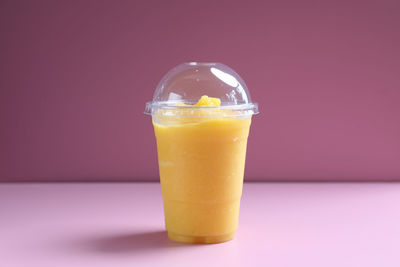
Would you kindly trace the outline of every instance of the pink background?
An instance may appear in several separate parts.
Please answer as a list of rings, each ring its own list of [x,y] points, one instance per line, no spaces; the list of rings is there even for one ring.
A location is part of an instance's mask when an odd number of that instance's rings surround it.
[[[221,266],[238,267],[249,266],[262,267],[266,266],[281,267],[295,266],[306,267],[399,267],[400,226],[400,183],[248,183],[244,185],[236,238],[229,242],[211,245],[187,245],[169,241],[164,226],[162,201],[159,183],[62,183],[28,184],[0,184],[0,215],[4,215],[0,222],[0,266],[5,267],[114,267],[188,267]]]
[[[1,1],[0,6],[0,126],[0,181],[64,180],[157,180],[156,148],[150,118],[143,115],[144,103],[151,99],[156,84],[169,69],[180,63],[190,61],[212,61],[226,63],[241,75],[250,89],[253,100],[259,103],[261,114],[254,118],[249,141],[246,174],[247,180],[400,180],[400,2],[396,0],[372,1],[275,1]]]

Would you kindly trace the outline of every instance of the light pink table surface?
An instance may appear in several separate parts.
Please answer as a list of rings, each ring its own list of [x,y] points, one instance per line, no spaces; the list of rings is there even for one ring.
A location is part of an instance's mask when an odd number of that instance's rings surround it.
[[[95,267],[110,266],[272,266],[386,266],[400,267],[400,183],[253,183],[245,185],[240,217],[240,225],[236,239],[230,242],[214,245],[182,245],[168,240],[164,230],[162,204],[159,183],[122,183],[110,184],[61,183],[57,184],[0,184],[0,267],[28,266],[55,267],[75,266]]]

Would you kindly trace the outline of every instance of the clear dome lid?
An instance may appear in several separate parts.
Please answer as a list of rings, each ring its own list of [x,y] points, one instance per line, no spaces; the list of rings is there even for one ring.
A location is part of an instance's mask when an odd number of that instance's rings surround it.
[[[257,103],[252,103],[250,94],[246,85],[242,78],[232,69],[225,65],[220,63],[207,63],[191,62],[181,64],[170,70],[160,81],[156,89],[153,97],[153,101],[146,103],[145,113],[150,115],[159,114],[175,116],[182,113],[167,112],[178,109],[214,109],[235,111],[229,113],[231,116],[235,114],[240,116],[258,114],[258,108]],[[219,107],[211,106],[193,106],[202,96],[206,96],[214,98],[219,98],[221,102]]]

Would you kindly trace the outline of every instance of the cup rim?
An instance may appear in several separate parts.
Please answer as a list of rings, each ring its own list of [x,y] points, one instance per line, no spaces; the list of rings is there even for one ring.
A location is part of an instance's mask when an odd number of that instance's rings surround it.
[[[257,103],[250,103],[238,104],[228,103],[227,105],[215,106],[180,106],[176,103],[184,103],[180,101],[169,101],[153,102],[151,101],[146,103],[144,114],[153,116],[156,112],[161,111],[163,116],[186,117],[220,117],[220,114],[216,115],[200,116],[189,115],[185,116],[181,115],[177,115],[173,113],[167,111],[180,110],[207,110],[209,111],[226,110],[234,111],[235,112],[225,116],[228,117],[245,116],[258,114],[259,112]]]

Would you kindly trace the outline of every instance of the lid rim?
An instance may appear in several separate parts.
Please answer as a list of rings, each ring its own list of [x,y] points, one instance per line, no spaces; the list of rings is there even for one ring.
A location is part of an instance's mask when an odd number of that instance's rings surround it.
[[[240,112],[250,112],[246,115],[254,115],[259,114],[258,103],[249,103],[236,105],[218,106],[180,106],[172,105],[171,101],[169,104],[165,103],[159,104],[161,103],[155,103],[150,101],[146,103],[144,114],[151,115],[157,110],[189,110],[187,109],[196,110],[230,110]],[[234,115],[230,114],[229,116],[242,116],[245,114],[240,114]],[[177,116],[180,117],[182,116]],[[193,116],[188,116],[191,117]]]
[[[254,102],[250,103],[236,104],[230,105],[210,106],[195,106],[191,105],[183,106],[178,106],[175,104],[179,103],[183,103],[181,102],[172,102],[168,101],[162,102],[156,102],[148,101],[150,102],[146,102],[146,107],[150,107],[150,108],[154,107],[172,109],[236,109],[234,110],[240,109],[245,107],[249,107],[246,109],[256,108],[258,107],[258,103]]]

